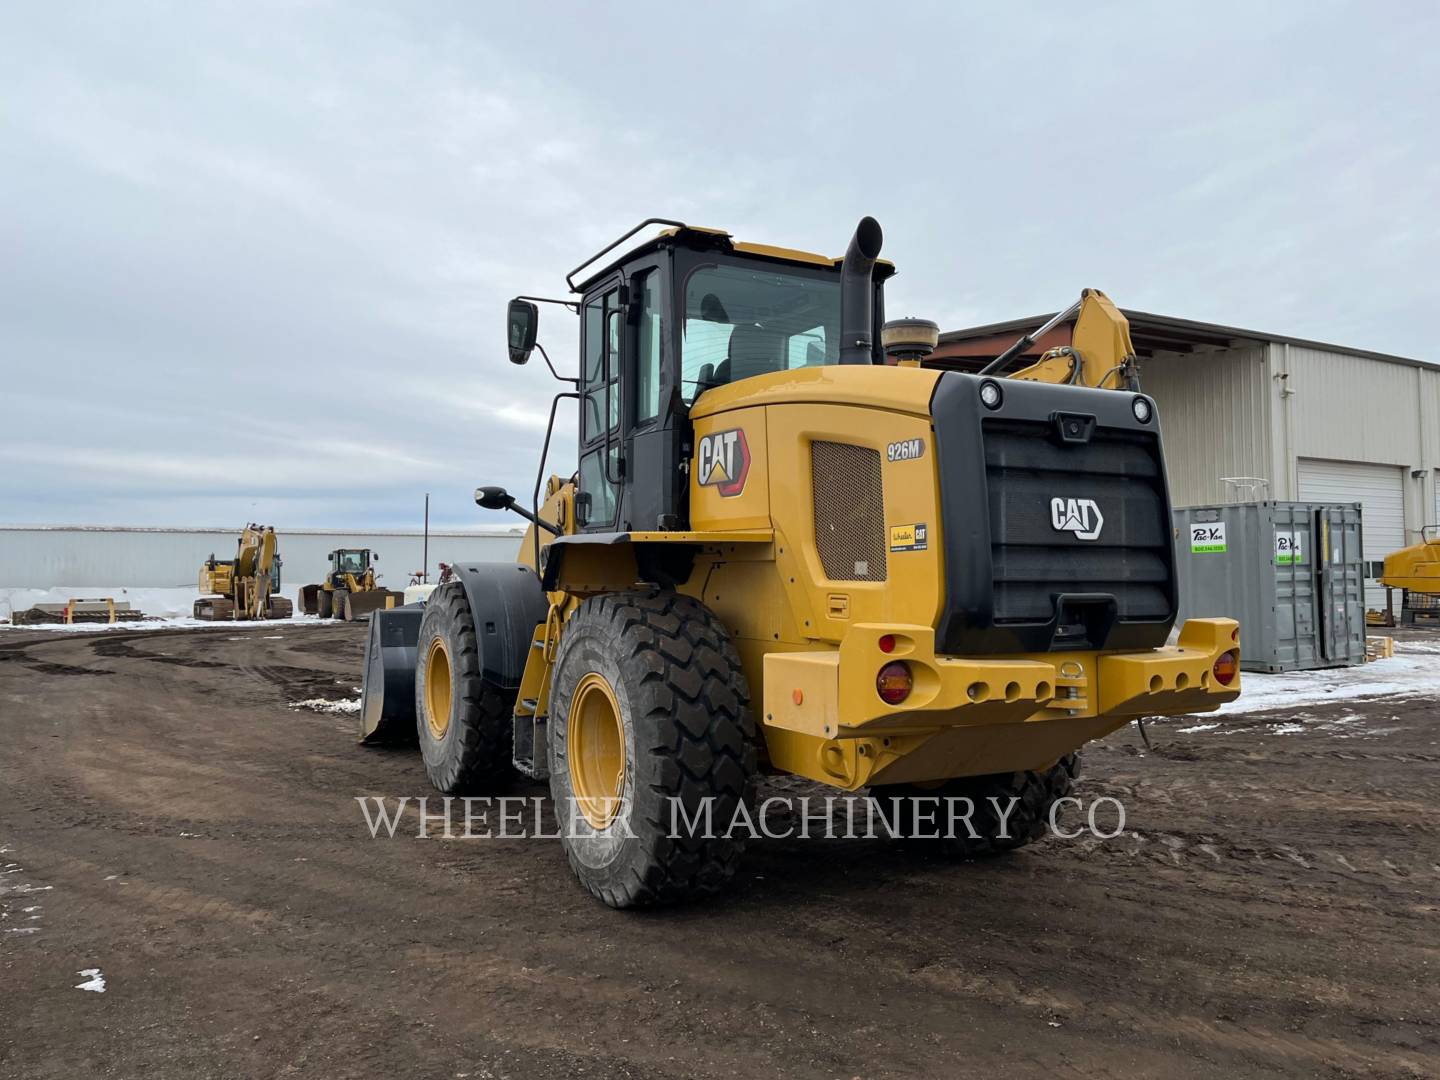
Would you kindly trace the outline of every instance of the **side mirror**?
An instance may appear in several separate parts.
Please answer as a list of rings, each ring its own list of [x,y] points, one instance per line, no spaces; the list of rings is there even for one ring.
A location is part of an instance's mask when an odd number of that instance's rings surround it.
[[[535,346],[538,328],[538,307],[533,303],[515,298],[509,303],[507,315],[508,343],[509,357],[511,362],[517,365],[523,365],[527,362]]]
[[[370,562],[378,562],[378,554],[374,554],[372,553],[370,557]]]
[[[483,486],[476,489],[475,496],[475,502],[483,508],[494,510],[501,510],[508,509],[514,501],[504,487],[495,486]]]

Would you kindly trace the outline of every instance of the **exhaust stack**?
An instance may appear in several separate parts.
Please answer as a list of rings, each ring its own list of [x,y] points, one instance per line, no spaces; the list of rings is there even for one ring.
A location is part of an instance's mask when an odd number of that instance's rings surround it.
[[[870,364],[874,362],[874,302],[873,269],[883,243],[883,233],[879,224],[873,217],[865,216],[859,223],[843,259],[841,270],[841,316],[839,362],[843,364]]]

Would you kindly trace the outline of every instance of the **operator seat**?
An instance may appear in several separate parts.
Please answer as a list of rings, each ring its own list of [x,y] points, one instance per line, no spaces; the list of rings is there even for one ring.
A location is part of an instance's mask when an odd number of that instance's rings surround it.
[[[715,385],[724,385],[743,379],[784,369],[784,337],[779,333],[751,324],[735,325],[729,340],[727,358],[715,370]]]

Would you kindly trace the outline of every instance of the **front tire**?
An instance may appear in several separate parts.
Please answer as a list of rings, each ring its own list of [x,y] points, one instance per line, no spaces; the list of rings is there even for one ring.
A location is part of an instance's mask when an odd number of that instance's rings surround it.
[[[675,593],[633,593],[592,597],[581,604],[562,631],[553,674],[548,768],[557,824],[571,868],[587,890],[613,908],[627,908],[675,902],[716,892],[731,878],[744,848],[744,837],[725,835],[740,806],[753,807],[757,735],[740,661],[724,625],[699,601]],[[708,804],[710,825],[697,836],[676,822],[681,808],[689,821],[702,820]]]
[[[515,692],[504,690],[483,678],[473,618],[463,585],[458,581],[439,586],[429,598],[421,621],[417,644],[416,697],[417,734],[427,774],[434,788],[447,795],[487,795],[503,791],[512,777],[512,722]]]
[[[926,838],[946,857],[958,860],[971,860],[1006,854],[1040,838],[1048,826],[1052,806],[1070,793],[1079,770],[1079,754],[1069,754],[1047,769],[953,779],[932,787],[905,784],[873,787],[870,793],[888,819],[892,817],[892,798],[899,797],[898,818],[901,835]],[[948,827],[946,799],[969,799],[972,809],[968,826],[957,819],[953,829]],[[1013,809],[1002,819],[1002,813],[1013,804]]]
[[[334,619],[342,621],[349,621],[348,605],[349,591],[344,589],[336,589],[332,595],[331,615]]]
[[[317,590],[315,599],[316,605],[316,617],[323,620],[331,618],[332,610],[332,593],[328,590],[322,588]]]

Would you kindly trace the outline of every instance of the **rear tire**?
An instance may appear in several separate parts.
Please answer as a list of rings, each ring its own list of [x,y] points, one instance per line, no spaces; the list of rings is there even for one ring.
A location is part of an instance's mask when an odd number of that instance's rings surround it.
[[[1040,838],[1048,826],[1052,807],[1060,799],[1069,795],[1079,768],[1079,754],[1068,754],[1046,770],[958,778],[930,788],[906,784],[872,787],[871,794],[888,820],[893,816],[891,798],[902,798],[898,816],[901,836],[922,836],[923,842],[936,844],[940,853],[955,860],[971,860],[1005,854]],[[949,830],[945,799],[970,799],[973,809],[968,830],[963,820],[956,820],[954,830]],[[1002,814],[1014,798],[1014,807],[1005,819],[1002,837]]]
[[[504,690],[483,678],[472,613],[462,583],[456,581],[437,588],[426,605],[417,640],[416,697],[416,729],[427,774],[434,787],[446,795],[488,795],[504,790],[513,776],[512,757],[513,708],[517,692]]]
[[[349,621],[348,604],[349,591],[342,589],[336,589],[332,595],[331,615],[335,619],[343,621]]]
[[[675,593],[617,593],[584,600],[563,628],[554,668],[549,729],[549,773],[557,825],[571,868],[588,891],[613,908],[627,908],[675,902],[716,892],[732,877],[744,847],[744,838],[724,835],[742,803],[748,812],[754,801],[757,735],[740,661],[724,625],[701,602]],[[671,818],[677,803],[693,821],[710,799],[709,835],[691,836]],[[609,707],[615,714],[613,734],[603,717]]]
[[[331,619],[333,598],[330,590],[318,589],[316,595],[316,614],[319,619]]]

